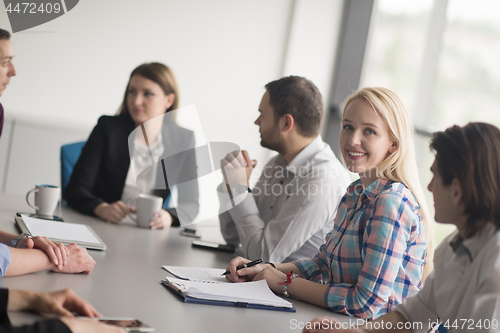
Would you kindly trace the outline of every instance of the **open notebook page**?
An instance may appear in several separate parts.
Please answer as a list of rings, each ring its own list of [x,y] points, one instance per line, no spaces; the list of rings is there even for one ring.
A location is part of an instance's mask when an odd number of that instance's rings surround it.
[[[192,281],[212,282],[229,282],[221,274],[225,272],[225,269],[207,268],[184,267],[180,266],[170,266],[164,265],[163,268],[164,269],[175,277]]]
[[[86,225],[53,221],[41,219],[33,218],[23,214],[22,218],[25,224],[32,236],[44,236],[53,239],[58,239],[73,242],[80,242],[100,244],[99,240],[95,236],[88,228]]]
[[[173,278],[167,278],[168,282],[174,284],[182,290],[185,295],[198,298],[210,300],[230,301],[235,302],[242,302],[279,307],[294,307],[291,303],[275,295],[269,288],[265,280],[240,283],[207,283],[194,281],[190,281]]]

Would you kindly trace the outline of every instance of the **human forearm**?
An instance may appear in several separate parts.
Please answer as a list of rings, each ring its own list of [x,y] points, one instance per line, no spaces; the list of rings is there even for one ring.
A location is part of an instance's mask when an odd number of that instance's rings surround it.
[[[275,264],[276,268],[282,272],[286,274],[290,272],[291,271],[293,271],[293,273],[298,274],[302,279],[303,275],[302,272],[300,270],[295,264],[291,263],[285,263],[281,264]]]
[[[327,291],[328,285],[314,282],[301,278],[294,278],[291,283],[287,286],[287,290],[289,294],[300,299],[301,300],[321,307],[326,308],[325,299],[325,295]]]
[[[10,246],[12,242],[12,240],[17,236],[14,234],[8,233],[4,231],[0,231],[0,243],[2,243],[8,246]]]
[[[47,255],[43,251],[36,249],[24,249],[10,248],[11,254],[11,260],[9,265],[7,268],[5,276],[14,276],[32,273],[45,270],[51,269],[57,267],[52,263],[51,263]]]
[[[231,218],[234,222],[243,251],[246,257],[253,260],[261,257],[264,261],[273,260],[270,256],[270,250],[266,247],[268,239],[264,233],[265,224],[261,217],[257,206],[255,200],[251,194],[246,194],[246,197],[233,208],[228,211]],[[242,193],[238,198],[244,195]]]
[[[8,295],[7,311],[19,311],[28,310],[30,304],[34,298],[36,293],[32,291],[24,290],[14,290],[12,289],[8,291]]]
[[[46,253],[37,249],[24,249],[10,248],[11,258],[10,262],[7,268],[5,276],[14,276],[32,273],[49,269],[55,272],[66,273],[84,273],[89,274],[93,269],[95,265],[95,262],[85,249],[75,244],[65,246],[69,253],[66,264],[60,269],[52,263]]]

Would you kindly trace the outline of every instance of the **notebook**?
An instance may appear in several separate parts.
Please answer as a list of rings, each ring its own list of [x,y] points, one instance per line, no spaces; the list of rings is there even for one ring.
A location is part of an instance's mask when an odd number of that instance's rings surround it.
[[[80,246],[90,249],[101,250],[106,250],[106,245],[89,226],[82,224],[68,223],[35,218],[29,216],[21,213],[21,216],[15,216],[16,223],[20,231],[31,235],[32,236],[44,236],[54,241],[66,244],[76,243]]]
[[[223,276],[220,275],[225,272],[225,269],[207,268],[184,267],[180,266],[168,266],[164,265],[163,268],[164,269],[175,277],[179,279],[212,283],[216,282],[223,283],[231,283]]]
[[[177,277],[166,277],[161,283],[181,296],[186,303],[194,303],[211,305],[228,306],[294,312],[296,311],[292,304],[286,300],[275,295],[269,288],[265,280],[240,283],[231,283],[219,275],[225,271],[224,269],[196,268],[173,266],[163,266],[163,268]]]

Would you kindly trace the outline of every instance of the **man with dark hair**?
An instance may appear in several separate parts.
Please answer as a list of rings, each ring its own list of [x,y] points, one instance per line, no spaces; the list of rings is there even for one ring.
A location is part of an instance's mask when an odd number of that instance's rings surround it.
[[[411,332],[418,333],[429,332],[440,324],[450,332],[500,332],[500,163],[500,130],[493,125],[482,123],[471,123],[464,127],[453,126],[445,131],[435,133],[430,146],[436,157],[431,169],[433,176],[428,188],[433,194],[435,209],[435,218],[437,222],[456,225],[457,230],[443,240],[436,250],[434,270],[427,279],[423,287],[416,295],[407,298],[392,312],[364,325],[363,330],[337,330],[340,325],[330,318],[318,318],[307,325],[304,331],[308,333],[319,332]]]
[[[248,181],[256,162],[251,160],[247,151],[230,153],[221,162],[225,183],[218,187],[218,191],[221,208],[220,220],[222,233],[228,244],[237,245],[241,243],[245,258],[254,259],[261,258],[267,261],[282,262],[315,255],[324,241],[326,234],[332,230],[337,207],[341,198],[350,182],[348,173],[335,156],[329,145],[323,142],[319,134],[323,113],[323,104],[321,94],[312,82],[302,77],[290,76],[268,83],[259,108],[260,115],[255,123],[260,129],[262,146],[278,152],[263,169],[261,177],[253,189],[248,189]]]

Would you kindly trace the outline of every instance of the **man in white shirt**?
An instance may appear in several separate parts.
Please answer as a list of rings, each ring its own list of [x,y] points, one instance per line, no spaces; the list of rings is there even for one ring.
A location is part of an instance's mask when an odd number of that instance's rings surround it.
[[[418,333],[429,332],[441,325],[440,331],[445,330],[449,332],[500,332],[500,142],[500,130],[492,125],[481,123],[471,123],[464,127],[454,126],[443,132],[435,133],[430,147],[437,155],[431,169],[434,176],[428,187],[433,194],[435,206],[435,221],[442,223],[457,225],[457,230],[443,240],[436,250],[435,257],[435,269],[427,279],[422,289],[414,296],[406,298],[393,312],[387,314],[372,322],[367,322],[362,330],[336,330],[343,326],[328,318],[318,318],[304,327],[304,332],[310,333],[317,332],[411,332]]]
[[[306,257],[313,257],[324,242],[326,234],[332,230],[337,207],[350,181],[348,173],[335,156],[329,145],[324,142],[319,134],[323,115],[323,104],[320,92],[312,82],[302,77],[290,76],[268,83],[259,108],[260,115],[255,123],[260,129],[262,146],[278,152],[263,169],[261,177],[249,194],[248,180],[257,161],[251,160],[247,151],[229,153],[221,163],[226,184],[219,186],[218,191],[221,208],[220,220],[222,233],[228,244],[241,244],[245,256],[251,260],[261,258],[265,261],[284,262]]]

